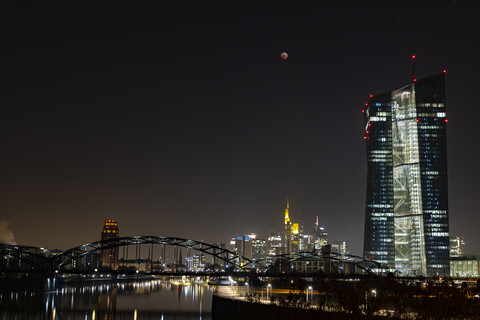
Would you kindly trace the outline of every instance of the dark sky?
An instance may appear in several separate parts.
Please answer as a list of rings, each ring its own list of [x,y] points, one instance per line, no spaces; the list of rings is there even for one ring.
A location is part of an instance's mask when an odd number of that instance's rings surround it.
[[[347,240],[353,253],[361,254],[363,245],[366,163],[361,110],[370,93],[382,93],[411,81],[411,54],[417,54],[416,74],[419,78],[447,70],[447,91],[450,223],[451,235],[465,235],[469,252],[480,254],[479,212],[479,112],[478,85],[480,28],[474,1],[450,1],[377,2],[305,1],[267,5],[228,2],[224,8],[204,2],[162,2],[158,5],[101,5],[91,1],[48,4],[17,3],[0,7],[1,57],[0,61],[1,101],[0,130],[0,222],[12,231],[18,244],[64,249],[99,239],[104,218],[118,219],[121,235],[169,235],[201,240],[226,242],[237,234],[256,232],[263,236],[270,231],[282,231],[285,200],[290,197],[292,220],[304,223],[305,231],[311,231],[316,214],[332,239]],[[290,55],[284,62],[279,57],[284,50]]]

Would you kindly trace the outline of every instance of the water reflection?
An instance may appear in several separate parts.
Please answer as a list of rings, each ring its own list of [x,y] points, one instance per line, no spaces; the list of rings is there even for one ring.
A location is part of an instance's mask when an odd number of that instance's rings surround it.
[[[114,282],[104,283],[93,282],[78,284],[61,284],[50,285],[48,291],[28,291],[0,293],[0,319],[80,319],[91,320],[156,319],[166,320],[171,319],[211,319],[211,309],[213,289],[206,284],[178,282],[167,279],[157,279],[153,280],[118,283]]]

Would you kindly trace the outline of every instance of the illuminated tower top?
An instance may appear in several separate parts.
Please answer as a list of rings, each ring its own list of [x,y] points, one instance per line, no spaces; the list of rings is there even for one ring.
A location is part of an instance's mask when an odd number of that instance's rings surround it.
[[[108,219],[106,219],[103,227],[102,234],[102,238],[105,238],[105,235],[107,238],[118,237],[119,235],[119,233],[118,222],[114,220]],[[112,236],[108,236],[106,235],[111,235]]]
[[[287,199],[287,205],[285,211],[285,225],[288,225],[286,224],[290,223],[289,212],[289,199]]]

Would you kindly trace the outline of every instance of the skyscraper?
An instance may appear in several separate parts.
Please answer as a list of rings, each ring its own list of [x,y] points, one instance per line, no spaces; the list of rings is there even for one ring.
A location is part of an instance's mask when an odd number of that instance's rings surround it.
[[[269,256],[273,256],[283,254],[282,242],[282,238],[281,233],[274,232],[270,232],[267,241],[267,253]]]
[[[364,256],[387,265],[391,271],[397,270],[406,275],[449,276],[449,237],[446,136],[445,85],[445,75],[442,73],[414,81],[393,91],[371,96],[364,109],[365,138],[367,153],[367,182]]]
[[[465,254],[465,239],[462,235],[462,237],[456,236],[458,237],[454,237],[450,238],[450,255],[453,256],[459,256]]]
[[[285,223],[284,238],[285,240],[284,245],[285,249],[285,253],[289,254],[290,253],[297,253],[299,250],[299,223],[292,223],[292,222],[289,216],[289,201],[287,198],[287,203],[285,211]]]
[[[252,259],[254,260],[263,259],[266,257],[266,253],[267,241],[264,239],[253,239],[252,242]]]
[[[314,226],[314,249],[319,250],[323,247],[323,246],[328,244],[328,233],[325,229],[324,227],[319,226],[318,220],[318,216],[316,216],[316,220]]]
[[[118,252],[118,247],[114,247],[116,248],[103,249],[101,255],[101,264],[103,269],[118,270],[118,261],[119,257]],[[112,239],[119,238],[119,230],[117,221],[107,219],[105,221],[101,235],[101,241]],[[112,243],[107,244],[111,245]]]

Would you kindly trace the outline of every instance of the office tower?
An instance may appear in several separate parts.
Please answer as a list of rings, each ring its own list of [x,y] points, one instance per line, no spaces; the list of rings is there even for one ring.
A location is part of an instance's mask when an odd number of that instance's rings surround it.
[[[287,198],[287,205],[285,211],[285,228],[284,232],[285,246],[284,244],[285,249],[285,253],[289,254],[290,253],[297,253],[299,248],[299,227],[298,223],[292,223],[289,216],[289,201]]]
[[[118,247],[113,247],[115,248],[102,249],[101,258],[101,265],[103,269],[118,270],[118,262],[119,258],[118,251],[119,253]],[[119,231],[118,224],[115,220],[111,220],[107,219],[105,221],[101,235],[101,241],[119,238]],[[116,242],[109,242],[106,244],[102,244],[101,247],[110,246]]]
[[[221,256],[218,258],[214,256],[213,257],[213,261],[212,261],[214,266],[223,267],[225,266],[225,260],[222,260],[227,258],[227,254],[225,253],[223,253],[225,248],[226,248],[225,243],[214,243],[214,246],[218,247],[219,249],[214,248],[213,251],[214,254],[218,254]]]
[[[233,251],[239,255],[251,260],[252,258],[252,240],[256,238],[256,234],[252,234],[250,235],[246,235],[236,236],[236,237],[232,239],[231,244],[233,244]]]
[[[189,262],[191,261],[192,263],[188,265],[189,270],[198,271],[202,271],[204,270],[205,262],[205,256],[201,253],[199,254],[194,254],[193,257],[189,258]]]
[[[457,237],[459,236],[450,238],[450,255],[460,256],[461,255],[465,254],[465,241],[463,236],[461,237]]]
[[[283,254],[282,242],[282,238],[281,233],[275,232],[270,232],[268,237],[267,240],[267,252],[268,256],[272,256],[279,255]]]
[[[366,210],[364,248],[364,256],[387,265],[390,271],[399,270],[403,275],[449,276],[449,241],[446,140],[445,75],[442,73],[412,82],[395,90],[370,97],[364,109],[365,140],[366,144],[368,169],[367,178]]]
[[[331,252],[342,254],[349,254],[349,253],[346,241],[337,241],[335,240],[331,242]]]
[[[252,258],[253,260],[264,259],[266,256],[266,245],[267,241],[264,239],[253,239],[252,242]]]
[[[314,235],[313,233],[314,239],[314,247],[316,250],[320,250],[324,245],[328,244],[328,234],[324,227],[319,226],[318,220],[318,216],[316,216],[316,220],[314,226]]]

